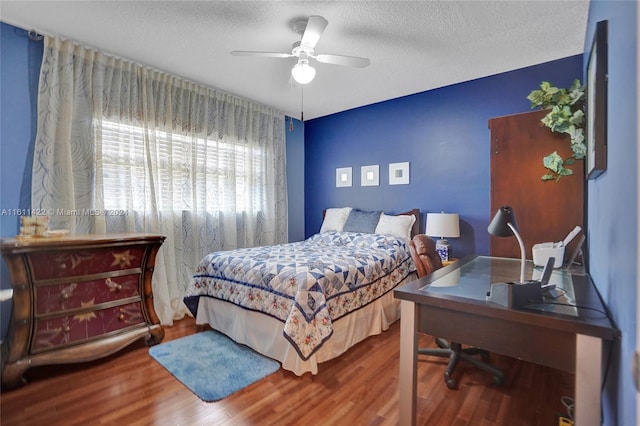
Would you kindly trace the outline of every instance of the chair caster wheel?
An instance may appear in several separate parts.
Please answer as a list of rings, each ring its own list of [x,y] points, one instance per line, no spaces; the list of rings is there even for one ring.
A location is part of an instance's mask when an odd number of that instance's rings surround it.
[[[445,382],[448,388],[454,390],[456,389],[456,381],[452,378],[446,374],[445,375]]]

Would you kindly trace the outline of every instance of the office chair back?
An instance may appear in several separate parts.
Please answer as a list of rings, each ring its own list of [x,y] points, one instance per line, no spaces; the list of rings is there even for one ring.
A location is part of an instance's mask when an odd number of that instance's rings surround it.
[[[418,277],[423,277],[442,267],[442,262],[438,253],[436,252],[435,243],[430,237],[424,234],[417,234],[409,243],[410,252],[416,266]]]

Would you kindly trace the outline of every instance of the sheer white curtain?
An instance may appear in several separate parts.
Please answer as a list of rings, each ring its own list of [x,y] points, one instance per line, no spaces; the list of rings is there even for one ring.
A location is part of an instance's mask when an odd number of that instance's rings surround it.
[[[181,297],[198,263],[207,252],[242,247],[282,243],[287,241],[287,214],[284,132],[284,115],[272,109],[56,38],[46,37],[38,100],[38,128],[34,152],[32,207],[50,211],[50,228],[69,229],[76,233],[149,232],[167,236],[157,258],[154,276],[154,299],[156,310],[163,324],[170,324],[187,313]]]

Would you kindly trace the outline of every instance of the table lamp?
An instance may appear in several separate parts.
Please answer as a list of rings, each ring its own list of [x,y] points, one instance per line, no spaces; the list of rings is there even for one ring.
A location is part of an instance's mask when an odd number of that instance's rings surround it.
[[[443,261],[447,261],[453,259],[452,249],[446,238],[456,238],[460,236],[459,225],[459,215],[454,213],[427,213],[425,234],[431,236],[440,238],[436,242],[436,250]]]
[[[499,237],[506,237],[515,236],[519,244],[521,254],[520,279],[518,283],[492,283],[491,288],[487,295],[488,300],[506,307],[515,308],[542,302],[542,294],[541,283],[538,281],[525,281],[526,254],[523,240],[518,231],[518,227],[513,209],[509,205],[505,205],[499,208],[489,225],[487,229],[491,235]]]

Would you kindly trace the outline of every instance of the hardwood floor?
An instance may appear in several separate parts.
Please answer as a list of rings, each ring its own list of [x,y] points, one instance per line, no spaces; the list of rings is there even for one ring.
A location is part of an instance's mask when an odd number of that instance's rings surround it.
[[[20,425],[285,425],[394,425],[398,423],[399,322],[384,333],[365,340],[339,358],[319,365],[319,375],[298,377],[283,369],[219,402],[205,404],[148,355],[148,349],[141,341],[114,356],[90,363],[32,368],[27,374],[28,383],[20,388],[2,391],[0,395],[0,422],[3,426]],[[459,365],[455,375],[459,382],[459,390],[451,390],[446,387],[443,376],[446,360],[425,356],[419,364],[417,419],[419,425],[558,425],[557,415],[567,416],[567,410],[560,400],[564,395],[573,396],[573,375],[498,355],[491,355],[492,362],[506,372],[506,382],[500,387],[493,385],[491,375],[463,364]],[[194,321],[189,318],[177,322],[173,327],[165,327],[165,342],[197,331]],[[421,346],[434,345],[432,336],[421,336]]]

